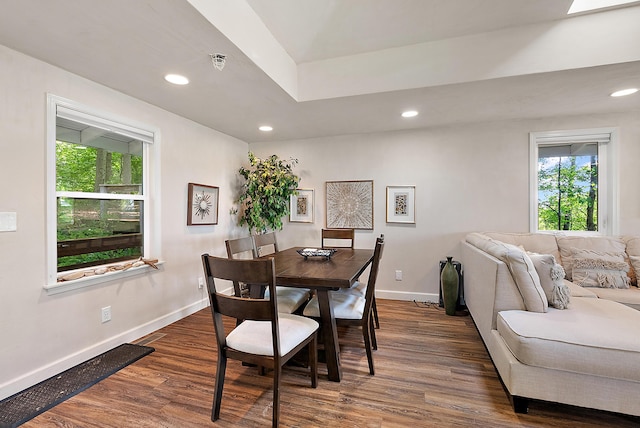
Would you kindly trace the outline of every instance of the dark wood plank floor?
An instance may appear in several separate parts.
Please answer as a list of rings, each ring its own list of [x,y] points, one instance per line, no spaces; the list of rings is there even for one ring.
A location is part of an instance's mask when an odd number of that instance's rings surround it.
[[[318,389],[312,389],[305,370],[294,367],[285,368],[281,397],[281,427],[288,427],[512,427],[544,427],[561,426],[600,427],[604,426],[635,427],[640,426],[640,418],[549,403],[533,402],[527,415],[515,414],[470,317],[466,316],[448,317],[443,310],[432,305],[378,299],[381,329],[377,331],[379,348],[375,353],[376,375],[370,377],[360,332],[356,329],[340,330],[344,377],[341,383],[327,381],[326,366],[321,365]],[[23,425],[27,427],[247,427],[270,426],[272,406],[271,375],[259,376],[255,368],[245,367],[234,361],[229,362],[220,420],[212,424],[210,415],[216,356],[210,312],[206,309],[158,331],[163,336],[150,344],[157,351]]]

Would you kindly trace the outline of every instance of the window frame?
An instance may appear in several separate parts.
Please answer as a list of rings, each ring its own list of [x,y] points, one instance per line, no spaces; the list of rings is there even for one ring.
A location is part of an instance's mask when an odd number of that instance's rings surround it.
[[[530,233],[561,233],[569,235],[595,235],[612,236],[619,233],[619,207],[618,186],[617,149],[619,137],[619,129],[614,127],[538,132],[533,132],[529,134],[530,163],[529,167],[530,179]],[[547,145],[569,144],[582,142],[598,142],[598,231],[592,231],[538,230],[538,163],[539,147]]]
[[[57,206],[56,201],[58,196],[83,197],[87,193],[77,192],[56,192],[56,120],[59,110],[64,113],[60,116],[70,115],[75,120],[135,138],[143,141],[143,195],[133,198],[142,201],[144,207],[142,216],[144,251],[143,258],[159,258],[160,254],[159,213],[153,206],[158,203],[157,185],[159,174],[159,153],[160,133],[158,129],[129,119],[110,114],[52,94],[47,94],[46,132],[46,275],[44,288],[48,294],[55,294],[144,273],[151,268],[146,265],[122,271],[109,272],[102,275],[95,275],[70,281],[58,282],[57,257]],[[122,199],[116,194],[98,195],[103,199]]]

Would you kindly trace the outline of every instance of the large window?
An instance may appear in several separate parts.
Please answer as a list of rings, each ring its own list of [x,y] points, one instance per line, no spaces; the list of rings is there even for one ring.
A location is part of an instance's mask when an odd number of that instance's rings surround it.
[[[610,234],[616,233],[617,225],[617,214],[615,196],[616,182],[613,149],[616,133],[614,129],[594,129],[586,130],[534,133],[530,134],[531,172],[531,231],[563,231],[569,233],[587,233]]]
[[[149,152],[156,136],[154,131],[116,119],[54,96],[49,96],[48,113],[48,176],[49,182],[48,203],[48,275],[47,288],[55,288],[68,283],[60,278],[77,278],[76,282],[96,282],[114,275],[103,275],[107,267],[112,267],[108,273],[117,273],[119,264],[144,257],[149,258],[153,251],[148,224],[152,222],[150,200]]]

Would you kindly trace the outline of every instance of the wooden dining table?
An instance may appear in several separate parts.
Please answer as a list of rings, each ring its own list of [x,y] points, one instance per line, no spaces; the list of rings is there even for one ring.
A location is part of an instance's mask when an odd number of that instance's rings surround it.
[[[350,287],[366,269],[373,259],[373,250],[361,249],[339,248],[330,258],[320,257],[303,257],[297,251],[304,247],[294,247],[264,256],[275,258],[276,280],[277,285],[311,289],[315,291],[318,299],[320,318],[320,327],[323,339],[329,380],[340,382],[342,375],[336,321],[334,316],[333,307],[329,292],[333,290]]]

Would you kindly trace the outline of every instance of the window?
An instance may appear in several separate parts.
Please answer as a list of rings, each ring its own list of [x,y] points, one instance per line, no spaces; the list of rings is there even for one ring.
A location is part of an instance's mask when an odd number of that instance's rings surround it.
[[[63,99],[48,95],[48,134],[47,149],[48,157],[47,264],[48,274],[47,289],[70,288],[67,281],[61,282],[61,277],[80,276],[73,282],[82,286],[110,279],[123,272],[115,271],[106,275],[83,276],[85,272],[94,271],[102,267],[157,254],[157,247],[149,234],[153,211],[150,205],[150,150],[157,137],[157,132],[116,119]]]
[[[617,233],[616,177],[613,173],[616,169],[614,165],[614,150],[617,133],[615,129],[592,129],[590,130],[562,131],[530,134],[531,208],[531,231],[563,231],[569,233],[594,233],[608,235]]]

